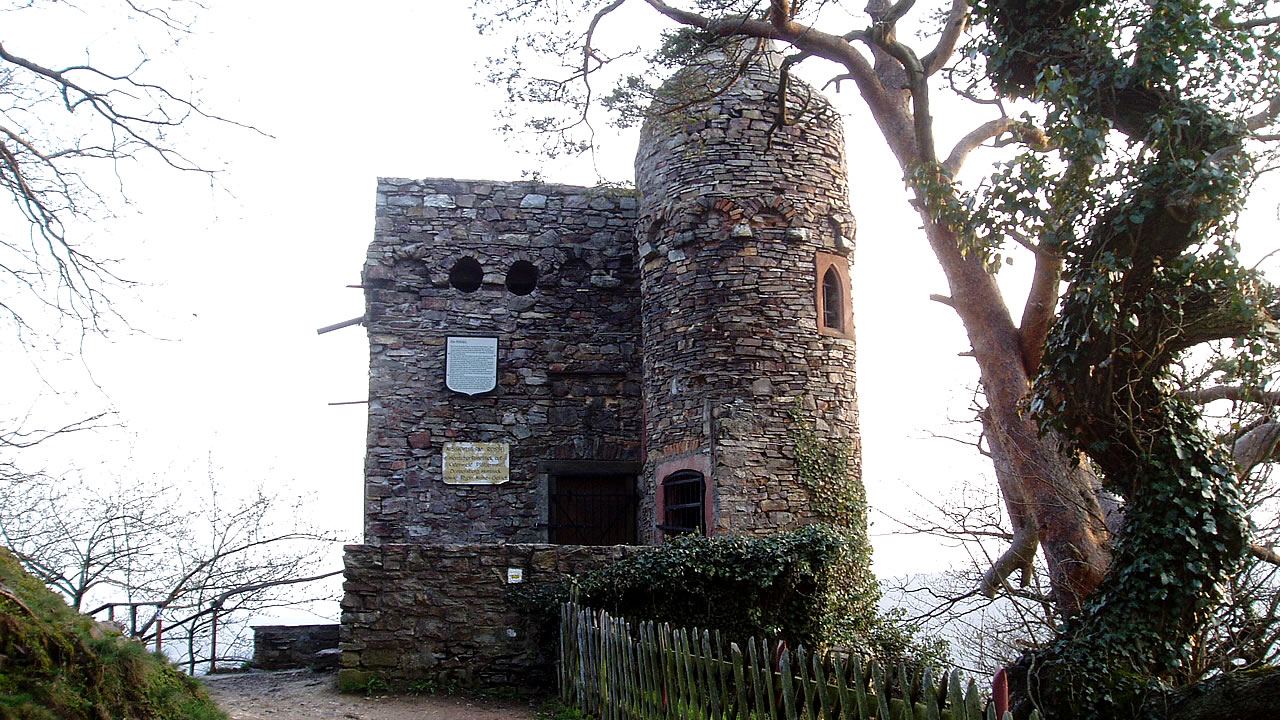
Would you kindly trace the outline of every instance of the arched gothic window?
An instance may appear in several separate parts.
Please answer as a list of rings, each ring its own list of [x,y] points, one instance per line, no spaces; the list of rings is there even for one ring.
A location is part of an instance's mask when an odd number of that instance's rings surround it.
[[[840,275],[834,267],[829,267],[822,277],[822,323],[824,328],[844,332],[844,319],[842,312],[844,306]]]
[[[849,266],[847,258],[837,254],[819,252],[815,258],[816,272],[816,302],[818,330],[819,334],[849,339],[853,337],[852,307],[850,295]]]

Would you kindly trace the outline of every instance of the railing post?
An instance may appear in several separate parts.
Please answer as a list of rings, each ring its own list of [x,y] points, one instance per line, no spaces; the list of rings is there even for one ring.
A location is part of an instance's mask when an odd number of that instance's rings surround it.
[[[211,640],[211,646],[209,670],[210,675],[216,673],[217,661],[217,640],[218,618],[220,607],[220,603],[215,603],[212,607]]]

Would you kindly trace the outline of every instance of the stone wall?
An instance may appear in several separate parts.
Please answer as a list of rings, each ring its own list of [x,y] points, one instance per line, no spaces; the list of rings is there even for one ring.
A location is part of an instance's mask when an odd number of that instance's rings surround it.
[[[660,91],[679,111],[650,119],[643,128],[636,163],[636,181],[642,197],[637,237],[643,296],[644,380],[647,455],[645,473],[652,494],[669,468],[693,467],[696,459],[708,467],[714,495],[714,532],[762,534],[814,521],[809,494],[796,475],[789,434],[790,411],[797,400],[822,436],[846,442],[851,452],[850,476],[860,482],[855,359],[847,259],[853,251],[853,219],[849,209],[843,133],[837,112],[816,91],[793,79],[788,96],[789,124],[778,119],[776,58],[767,53],[724,93],[707,94],[705,88],[722,86],[723,79],[706,77],[710,62],[681,70]],[[842,270],[841,330],[825,327],[819,312],[820,262]],[[711,97],[688,107],[685,97]]]
[[[378,185],[375,238],[369,249],[363,280],[367,301],[366,324],[371,342],[368,441],[365,474],[365,542],[373,545],[409,542],[546,542],[548,463],[595,461],[639,470],[641,428],[639,305],[633,238],[636,198],[627,192],[538,183],[381,179]],[[497,388],[472,397],[445,388],[445,349],[447,336],[498,337]],[[500,485],[447,485],[442,482],[442,448],[448,441],[509,443],[510,480]],[[479,265],[474,288],[460,281],[456,269],[464,258]]]
[[[553,676],[554,642],[538,641],[535,628],[516,610],[510,594],[514,588],[532,588],[567,574],[579,574],[613,561],[638,548],[618,546],[567,546],[500,544],[474,545],[346,545],[344,595],[342,606],[342,684],[361,685],[374,676],[400,687],[416,681],[522,687],[547,683]],[[510,570],[518,570],[522,576],[520,584],[508,582]]]
[[[323,650],[339,648],[339,624],[315,624],[310,625],[288,625],[254,626],[254,654],[252,664],[255,668],[267,670],[314,667],[325,662],[316,655]]]

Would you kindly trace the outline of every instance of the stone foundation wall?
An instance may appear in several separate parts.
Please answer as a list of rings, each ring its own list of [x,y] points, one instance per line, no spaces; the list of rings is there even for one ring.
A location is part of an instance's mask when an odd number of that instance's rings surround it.
[[[382,546],[346,545],[341,647],[343,652],[340,684],[362,685],[375,675],[395,687],[422,681],[468,685],[544,686],[553,679],[555,648],[541,644],[536,629],[517,610],[511,596],[513,589],[538,587],[565,574],[585,573],[640,549],[626,546],[565,546],[512,544],[448,545],[387,544]],[[512,570],[521,573],[521,583],[508,582]]]
[[[316,655],[322,650],[339,648],[339,624],[314,624],[310,625],[289,625],[253,626],[254,636],[254,646],[253,667],[268,670],[313,667],[324,661]]]

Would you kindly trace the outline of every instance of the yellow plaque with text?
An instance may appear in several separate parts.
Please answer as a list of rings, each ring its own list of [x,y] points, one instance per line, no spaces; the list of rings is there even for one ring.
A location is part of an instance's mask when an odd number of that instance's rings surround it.
[[[443,482],[447,484],[474,485],[492,485],[506,483],[509,479],[509,443],[475,442],[446,442],[443,449]]]

